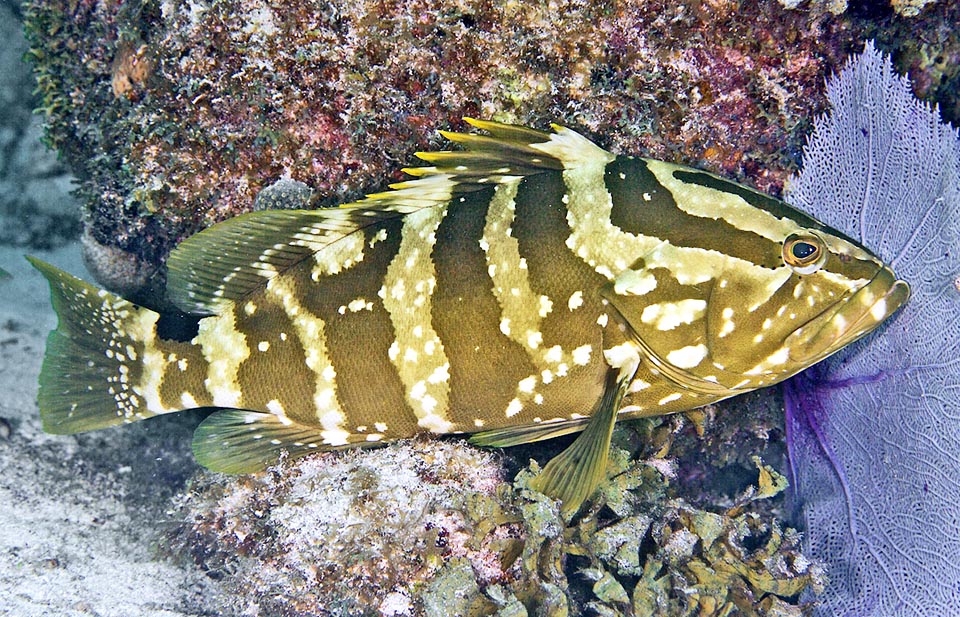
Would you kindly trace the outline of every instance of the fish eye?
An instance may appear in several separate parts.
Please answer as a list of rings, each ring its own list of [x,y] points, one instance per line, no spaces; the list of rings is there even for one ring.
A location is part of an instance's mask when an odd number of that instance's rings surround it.
[[[784,262],[799,274],[804,275],[812,274],[821,268],[826,261],[827,255],[827,248],[822,238],[811,232],[804,231],[791,234],[784,241],[782,255]]]

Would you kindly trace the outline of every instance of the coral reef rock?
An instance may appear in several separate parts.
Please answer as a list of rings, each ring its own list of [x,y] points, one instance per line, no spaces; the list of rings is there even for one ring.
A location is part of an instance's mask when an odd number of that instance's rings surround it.
[[[458,127],[463,115],[542,127],[554,120],[598,135],[603,146],[705,167],[774,191],[795,167],[807,117],[822,106],[821,83],[828,70],[843,60],[851,33],[846,25],[762,1],[682,3],[631,0],[614,4],[573,2],[557,5],[473,0],[452,4],[426,0],[407,4],[247,0],[183,3],[151,0],[117,3],[35,0],[26,4],[25,21],[38,83],[38,105],[47,119],[47,138],[77,174],[91,232],[97,241],[160,262],[177,241],[212,223],[252,209],[255,195],[280,177],[303,183],[315,190],[315,206],[341,203],[400,178],[399,166],[414,163],[413,152],[436,144],[436,129]]]
[[[414,440],[371,452],[329,453],[278,466],[263,474],[235,478],[202,472],[182,498],[178,514],[185,521],[171,537],[168,550],[191,558],[234,594],[237,611],[292,615],[375,615],[439,617],[453,615],[675,615],[679,614],[726,615],[737,609],[745,614],[799,616],[804,608],[793,600],[804,588],[822,588],[821,570],[799,552],[799,533],[782,527],[762,506],[786,486],[782,476],[755,458],[759,478],[718,513],[704,510],[670,494],[674,463],[664,459],[633,460],[625,449],[614,449],[608,475],[592,508],[571,522],[562,517],[557,503],[528,487],[539,470],[535,463],[511,484],[503,482],[496,455],[452,441]],[[621,442],[631,429],[618,429]]]

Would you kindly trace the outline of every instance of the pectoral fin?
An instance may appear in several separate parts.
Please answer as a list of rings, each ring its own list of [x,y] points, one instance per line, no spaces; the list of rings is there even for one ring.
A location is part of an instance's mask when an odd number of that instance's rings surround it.
[[[640,357],[635,347],[628,343],[603,352],[610,368],[607,374],[604,393],[596,411],[579,437],[565,450],[548,462],[540,474],[530,482],[530,487],[562,502],[561,513],[567,519],[571,518],[594,492],[605,476],[612,432],[623,397],[640,363]]]

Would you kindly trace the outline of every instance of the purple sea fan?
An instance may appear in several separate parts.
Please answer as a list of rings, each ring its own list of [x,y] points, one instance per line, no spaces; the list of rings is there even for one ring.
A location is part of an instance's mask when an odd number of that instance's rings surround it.
[[[889,617],[913,615],[960,616],[960,140],[956,130],[941,122],[938,113],[913,98],[908,80],[894,73],[890,61],[868,43],[862,55],[853,59],[827,86],[832,111],[818,122],[805,150],[803,171],[793,182],[786,199],[877,251],[912,288],[912,300],[885,327],[785,385],[788,442],[795,497],[806,528],[806,553],[827,564],[830,583],[818,600],[817,614]]]

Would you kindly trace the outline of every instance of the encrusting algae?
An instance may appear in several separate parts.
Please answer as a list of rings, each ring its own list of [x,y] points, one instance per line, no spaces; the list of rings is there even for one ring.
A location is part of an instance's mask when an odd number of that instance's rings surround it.
[[[512,484],[504,483],[495,456],[460,443],[415,440],[368,453],[334,453],[291,464],[284,462],[267,473],[245,477],[199,475],[175,514],[187,521],[171,536],[169,550],[192,559],[236,594],[237,609],[289,615],[500,616],[550,615],[671,616],[771,615],[800,617],[804,608],[795,599],[803,588],[820,589],[824,581],[819,568],[799,554],[799,533],[781,527],[772,514],[759,507],[785,487],[781,477],[757,460],[760,478],[717,513],[701,509],[672,494],[673,461],[659,458],[632,460],[637,455],[615,446],[597,501],[578,519],[568,523],[554,501],[528,487],[538,468],[523,471]],[[629,430],[618,430],[617,443],[630,439]]]

